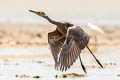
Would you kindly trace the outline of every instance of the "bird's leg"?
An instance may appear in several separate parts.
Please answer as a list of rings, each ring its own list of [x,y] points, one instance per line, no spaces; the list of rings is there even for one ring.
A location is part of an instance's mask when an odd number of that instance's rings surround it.
[[[87,48],[95,59],[99,65],[103,68],[102,64],[100,63],[98,59],[97,59],[89,48],[90,47],[86,46]]]
[[[86,69],[82,62],[80,55],[79,57],[80,61],[83,71],[87,74]]]

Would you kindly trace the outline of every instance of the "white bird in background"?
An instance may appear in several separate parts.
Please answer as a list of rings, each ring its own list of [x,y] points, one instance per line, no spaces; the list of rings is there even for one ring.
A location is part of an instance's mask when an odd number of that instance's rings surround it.
[[[104,34],[104,31],[98,26],[90,22],[89,21],[88,25],[91,29],[95,31],[101,33],[99,34]]]
[[[102,34],[104,34],[104,31],[98,26],[90,22],[88,22],[88,28],[89,26],[92,31],[92,36],[94,37],[95,43],[95,52],[97,49],[98,41],[96,32]]]

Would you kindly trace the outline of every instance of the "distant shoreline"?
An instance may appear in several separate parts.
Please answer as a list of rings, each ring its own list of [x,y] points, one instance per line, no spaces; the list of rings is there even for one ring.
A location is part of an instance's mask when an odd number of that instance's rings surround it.
[[[70,22],[74,24],[79,24],[77,25],[82,24],[88,24],[86,23],[91,22],[95,24],[102,25],[120,25],[120,20],[118,19],[95,19],[89,18],[91,19],[85,18],[87,19],[82,18],[78,19],[80,18],[65,18],[63,19],[65,20],[61,19],[54,18],[54,20],[59,21],[65,21]],[[39,18],[35,18],[29,17],[31,18],[0,18],[0,24],[51,24],[49,22],[45,20],[38,17]]]

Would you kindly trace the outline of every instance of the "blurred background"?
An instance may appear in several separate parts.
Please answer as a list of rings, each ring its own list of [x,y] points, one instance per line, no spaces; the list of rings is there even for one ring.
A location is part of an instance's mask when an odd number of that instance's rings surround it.
[[[100,79],[107,80],[105,79],[114,80],[114,79],[119,80],[120,78],[120,49],[120,13],[119,9],[120,5],[120,1],[118,0],[0,0],[0,79],[3,80],[24,80],[28,79],[33,80],[39,79],[46,80],[65,80],[66,78],[70,80],[79,79],[80,79],[87,80],[85,79],[98,80]],[[77,25],[79,25],[87,32],[90,37],[89,47],[95,55],[100,61],[103,65],[104,67],[102,70],[100,67],[96,62],[87,49],[82,50],[81,55],[84,64],[87,70],[88,74],[85,74],[82,70],[80,63],[78,59],[74,64],[68,71],[64,72],[56,71],[54,68],[54,61],[48,44],[47,35],[48,33],[53,31],[56,27],[55,25],[51,24],[46,20],[28,11],[29,10],[42,11],[46,13],[51,19],[58,21],[67,21]]]
[[[71,0],[59,0],[61,1],[55,0],[50,0],[52,1],[46,0],[12,0],[0,0],[1,1],[0,6],[0,22],[19,23],[47,23],[39,18],[39,17],[28,12],[28,10],[44,11],[45,12],[51,17],[54,19],[59,20],[63,20],[68,21],[79,24],[84,23],[84,24],[89,22],[90,21],[91,21],[98,24],[119,24],[120,18],[120,13],[119,9],[120,5],[119,6],[120,1],[118,0],[75,0],[77,1]]]

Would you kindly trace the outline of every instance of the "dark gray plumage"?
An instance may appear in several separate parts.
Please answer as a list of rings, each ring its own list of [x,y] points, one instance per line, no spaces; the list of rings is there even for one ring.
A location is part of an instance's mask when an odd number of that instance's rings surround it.
[[[56,30],[52,32],[48,33],[48,42],[50,46],[51,50],[55,63],[55,67],[58,71],[59,68],[61,71],[66,71],[67,69],[71,67],[78,57],[79,57],[81,65],[85,73],[86,73],[86,70],[83,64],[80,56],[81,50],[83,50],[86,46],[90,52],[101,67],[104,67],[101,64],[93,54],[92,52],[87,45],[88,45],[89,41],[89,37],[85,31],[79,26],[76,26],[70,23],[66,22],[60,22],[54,21],[47,16],[44,12],[38,12],[30,10],[29,11],[34,13],[46,19],[51,23],[57,26]]]
[[[83,31],[83,29],[78,26],[73,26],[69,28],[67,34],[66,39],[63,46],[60,51],[59,54],[59,58],[58,63],[60,67],[60,71],[61,69],[62,71],[68,68],[70,68],[70,67],[76,60],[80,56],[81,50],[85,48],[85,47],[88,43],[89,42],[89,38],[87,34]]]

